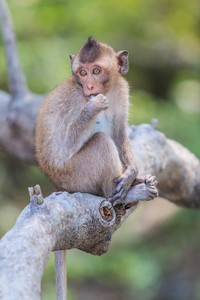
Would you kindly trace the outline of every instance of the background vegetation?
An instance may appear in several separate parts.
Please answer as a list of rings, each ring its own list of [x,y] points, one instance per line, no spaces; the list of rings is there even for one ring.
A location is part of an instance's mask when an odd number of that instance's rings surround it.
[[[149,123],[153,117],[158,119],[160,129],[170,138],[175,139],[184,145],[200,158],[200,2],[196,0],[123,0],[96,1],[88,0],[8,0],[17,36],[19,53],[29,86],[33,92],[45,94],[58,84],[71,75],[68,56],[75,53],[90,35],[112,46],[116,51],[125,49],[129,51],[130,70],[126,77],[130,84],[131,90],[130,124]],[[101,257],[95,257],[76,251],[69,251],[68,258],[69,300],[97,299],[176,300],[200,299],[200,287],[199,254],[200,242],[198,238],[200,227],[199,212],[178,208],[164,200],[160,199],[150,203],[142,205],[115,235],[109,253]],[[48,180],[37,167],[27,165],[1,153],[0,158],[0,237],[11,228],[20,212],[28,202],[27,186],[32,186],[39,183],[45,196],[55,190]],[[55,299],[54,264],[52,256],[47,266],[43,280],[43,299]],[[7,82],[6,65],[1,36],[0,37],[0,89],[8,90]]]

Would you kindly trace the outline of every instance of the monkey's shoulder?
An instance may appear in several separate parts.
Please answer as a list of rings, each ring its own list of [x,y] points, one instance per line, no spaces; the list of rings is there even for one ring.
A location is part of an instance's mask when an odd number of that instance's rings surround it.
[[[74,81],[73,77],[71,77],[60,84],[51,91],[46,97],[41,106],[40,112],[42,113],[49,114],[57,115],[61,114],[63,117],[63,114],[70,113],[71,110],[77,110],[77,107],[81,107],[81,103],[83,102],[82,97],[81,89],[74,85]]]
[[[56,99],[59,101],[63,101],[71,99],[73,99],[75,95],[80,94],[80,92],[81,88],[78,88],[78,86],[75,82],[73,78],[73,77],[70,78],[61,83],[57,86],[47,95],[47,99],[51,99],[52,100]]]

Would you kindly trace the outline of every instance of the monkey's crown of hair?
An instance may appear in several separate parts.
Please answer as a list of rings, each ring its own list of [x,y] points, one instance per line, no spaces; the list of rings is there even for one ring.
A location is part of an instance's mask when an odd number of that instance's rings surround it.
[[[87,41],[83,46],[80,51],[80,61],[83,63],[89,62],[90,63],[94,62],[100,55],[101,54],[100,49],[100,44],[94,37],[90,36]]]
[[[97,45],[98,42],[94,37],[90,36],[85,44],[85,46],[89,47],[87,48],[92,48],[92,47]]]

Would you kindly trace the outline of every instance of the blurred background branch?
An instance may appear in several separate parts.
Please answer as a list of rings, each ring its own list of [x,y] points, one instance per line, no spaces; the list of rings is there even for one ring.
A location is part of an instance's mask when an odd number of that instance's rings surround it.
[[[20,98],[24,96],[26,92],[27,89],[24,76],[21,67],[18,55],[17,48],[16,40],[14,31],[11,18],[8,7],[6,1],[2,0],[0,2],[0,16],[2,35],[6,58],[7,64],[8,75],[9,83],[9,89],[14,98]]]

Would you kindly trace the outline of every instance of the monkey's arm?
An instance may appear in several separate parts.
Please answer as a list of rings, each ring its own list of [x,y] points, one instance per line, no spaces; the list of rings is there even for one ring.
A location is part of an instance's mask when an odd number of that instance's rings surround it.
[[[115,181],[117,184],[116,188],[113,190],[109,198],[109,200],[113,202],[114,205],[121,203],[126,197],[128,192],[136,177],[138,173],[138,170],[136,162],[134,156],[131,144],[129,139],[127,136],[125,127],[121,125],[115,137],[114,138],[116,145],[118,149],[120,158],[124,166],[124,172],[118,179],[117,177]]]
[[[89,101],[87,103],[80,113],[77,115],[68,127],[66,134],[66,144],[70,145],[70,147],[68,151],[69,158],[79,151],[82,147],[88,140],[91,137],[93,124],[97,114],[103,110],[107,109],[108,105],[108,101],[107,100],[103,95],[99,94],[99,95],[93,98]]]

